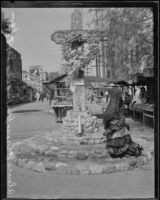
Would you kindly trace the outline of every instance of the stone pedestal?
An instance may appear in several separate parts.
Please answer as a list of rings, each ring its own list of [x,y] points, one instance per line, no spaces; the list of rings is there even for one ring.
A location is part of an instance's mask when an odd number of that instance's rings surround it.
[[[86,108],[85,101],[85,90],[84,86],[75,86],[75,90],[73,94],[73,107],[74,111],[85,111],[85,106]]]
[[[67,115],[64,119],[63,117],[63,122],[64,128],[80,136],[89,134],[94,133],[98,131],[97,118],[97,117],[91,115],[86,108],[86,98],[85,94],[84,77],[84,73],[83,71],[79,71],[78,76],[75,75],[73,81],[74,86],[73,97],[73,110],[69,110],[67,113]]]
[[[73,110],[76,111],[85,111],[86,109],[86,105],[85,105],[86,103],[85,94],[84,79],[82,78],[78,78],[80,79],[74,79],[74,85],[75,89],[73,93]]]
[[[80,116],[81,131],[80,135],[89,135],[95,133],[99,131],[98,123],[97,122],[97,118],[96,116],[92,116],[89,112],[85,111],[79,111],[69,110],[67,111],[67,115],[64,119],[63,117],[63,123],[65,131],[66,129],[72,132],[76,135],[80,134],[79,133],[79,118]]]

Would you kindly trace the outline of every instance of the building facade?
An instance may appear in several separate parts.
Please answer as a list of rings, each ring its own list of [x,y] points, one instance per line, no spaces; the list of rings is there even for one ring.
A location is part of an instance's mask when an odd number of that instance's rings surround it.
[[[8,62],[7,65],[8,63],[10,73],[12,73],[14,77],[15,78],[19,80],[20,82],[22,79],[22,65],[21,54],[16,50],[8,45],[7,44],[8,48],[7,54],[8,52],[7,61]]]
[[[40,74],[39,78],[34,77],[36,78],[34,78],[32,74],[29,72],[25,70],[23,70],[22,73],[22,79],[27,85],[31,87],[36,91],[41,91],[42,93],[43,89],[43,82],[48,80],[48,72],[45,71]]]
[[[28,84],[26,80],[29,79],[28,75],[26,71],[22,73],[22,63],[21,54],[16,50],[8,45],[7,46],[7,58],[8,76],[9,76],[8,81],[8,105],[22,103],[29,102],[33,100],[33,88],[29,85]]]
[[[25,89],[27,85],[26,83],[22,81],[22,64],[21,55],[18,51],[11,47],[7,44],[7,59],[8,77],[8,92],[8,102],[12,101],[12,99],[17,98],[15,97],[20,98],[24,93],[24,89]]]
[[[22,73],[22,79],[25,83],[26,82],[30,81],[30,76],[29,72],[28,72],[25,70],[23,70]]]

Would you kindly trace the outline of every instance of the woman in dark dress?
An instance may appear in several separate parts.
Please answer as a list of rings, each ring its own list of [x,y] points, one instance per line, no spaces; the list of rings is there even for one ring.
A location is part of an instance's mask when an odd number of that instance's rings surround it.
[[[130,130],[129,129],[129,125],[127,124],[126,124],[123,112],[123,106],[122,93],[119,87],[114,87],[110,89],[109,94],[109,100],[108,105],[104,113],[103,121],[105,130],[104,135],[106,136],[107,140],[106,148],[111,156],[114,157],[122,157],[128,155],[135,156],[140,156],[143,149],[140,145],[133,142],[131,138],[130,134],[126,133],[126,129]]]

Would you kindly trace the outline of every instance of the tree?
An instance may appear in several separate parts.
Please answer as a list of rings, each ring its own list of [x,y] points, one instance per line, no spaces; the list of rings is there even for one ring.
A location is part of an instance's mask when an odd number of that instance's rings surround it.
[[[115,78],[118,78],[120,73],[124,75],[129,75],[129,73],[134,73],[141,70],[143,64],[145,59],[145,65],[153,66],[153,14],[151,9],[147,8],[97,8],[93,9],[90,9],[89,12],[92,16],[92,20],[87,24],[93,27],[99,29],[105,30],[108,36],[107,41],[106,55],[107,59],[107,64],[115,69]],[[152,61],[149,63],[148,61]]]
[[[11,22],[9,21],[10,20],[4,17],[4,12],[2,12],[1,19],[1,33],[5,35],[11,34],[12,32],[11,26]]]
[[[13,75],[10,71],[10,65],[9,61],[10,53],[10,47],[6,42],[6,57],[7,61],[6,59],[7,63],[6,61],[7,66],[6,66],[7,82],[7,99],[9,102],[12,97],[11,78],[12,80]],[[7,35],[8,35],[12,33],[11,22],[10,23],[9,19],[5,18],[4,14],[2,11],[1,24],[1,34],[5,37]]]
[[[88,66],[93,59],[95,59],[98,48],[97,38],[91,38],[89,37],[89,33],[85,32],[81,32],[83,33],[81,34],[75,32],[74,34],[70,34],[70,35],[61,49],[62,51],[62,55],[64,63],[63,64],[63,69],[71,78],[76,77],[83,71],[84,71],[84,68]]]

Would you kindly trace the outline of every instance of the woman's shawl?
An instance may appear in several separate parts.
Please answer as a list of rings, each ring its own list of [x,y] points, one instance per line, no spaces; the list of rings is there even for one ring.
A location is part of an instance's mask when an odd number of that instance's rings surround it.
[[[110,101],[104,113],[103,122],[106,130],[109,126],[109,124],[111,120],[116,119],[120,119],[121,115],[121,111],[120,109],[123,103],[122,97],[122,93],[120,89],[115,87],[111,89],[109,93],[110,97]]]

